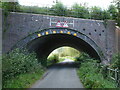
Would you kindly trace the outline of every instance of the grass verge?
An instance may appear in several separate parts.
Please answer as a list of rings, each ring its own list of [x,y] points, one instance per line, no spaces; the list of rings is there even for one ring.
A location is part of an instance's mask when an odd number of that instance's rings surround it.
[[[29,73],[21,74],[18,76],[12,79],[8,80],[5,82],[5,86],[2,88],[30,88],[32,84],[34,84],[37,80],[41,79],[42,76],[44,72],[43,71],[39,71],[41,72]]]

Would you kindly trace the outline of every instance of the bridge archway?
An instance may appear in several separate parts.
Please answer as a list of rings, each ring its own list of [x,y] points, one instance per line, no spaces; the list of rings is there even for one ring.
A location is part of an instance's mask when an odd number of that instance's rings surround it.
[[[84,34],[75,30],[66,28],[51,28],[42,30],[39,31],[29,35],[20,41],[15,45],[15,48],[26,48],[30,51],[34,51],[36,52],[38,57],[41,58],[47,58],[47,57],[51,52],[57,48],[64,46],[69,46],[74,48],[80,51],[83,51],[87,53],[92,57],[98,59],[102,61],[104,60],[104,54],[103,54],[101,49],[100,48],[94,41]]]

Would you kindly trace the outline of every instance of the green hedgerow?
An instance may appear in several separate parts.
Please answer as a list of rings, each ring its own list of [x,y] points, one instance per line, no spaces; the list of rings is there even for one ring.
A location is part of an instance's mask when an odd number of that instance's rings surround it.
[[[106,78],[105,79],[100,71],[100,67],[96,67],[98,66],[97,60],[89,59],[90,58],[87,59],[86,57],[86,60],[82,60],[84,61],[80,64],[80,68],[78,70],[78,76],[79,76],[81,81],[83,84],[85,88],[116,88],[116,87],[115,83],[110,81]]]
[[[33,73],[38,71],[41,70],[42,67],[40,63],[38,63],[38,61],[36,57],[36,54],[34,53],[22,53],[24,52],[28,52],[26,51],[22,51],[18,49],[16,49],[14,50],[8,54],[3,55],[2,62],[2,69],[3,81],[7,81],[5,80],[13,78],[21,74],[26,73]]]

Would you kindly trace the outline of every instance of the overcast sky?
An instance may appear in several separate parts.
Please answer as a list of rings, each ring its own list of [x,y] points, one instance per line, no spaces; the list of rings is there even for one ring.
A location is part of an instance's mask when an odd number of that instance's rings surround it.
[[[68,7],[72,6],[74,3],[79,3],[77,4],[82,3],[87,3],[88,6],[98,6],[104,9],[108,9],[107,8],[111,3],[113,0],[57,0],[59,1],[61,2]],[[38,5],[36,6],[51,6],[55,4],[54,2],[57,1],[55,0],[18,0],[21,5],[29,5],[27,6],[31,5],[29,6],[33,5],[32,6]]]

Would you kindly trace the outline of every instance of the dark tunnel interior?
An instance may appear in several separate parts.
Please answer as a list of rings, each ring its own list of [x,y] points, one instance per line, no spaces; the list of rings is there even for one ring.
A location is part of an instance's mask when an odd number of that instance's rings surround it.
[[[92,57],[96,59],[99,59],[100,61],[100,58],[96,51],[86,42],[83,40],[77,37],[71,35],[65,34],[51,34],[43,36],[42,36],[38,38],[33,40],[27,44],[26,48],[31,52],[33,51],[37,53],[37,57],[41,59],[44,58],[46,58],[47,60],[48,55],[54,50],[60,47],[65,46],[69,46],[74,48],[80,51],[86,52],[87,53]]]

